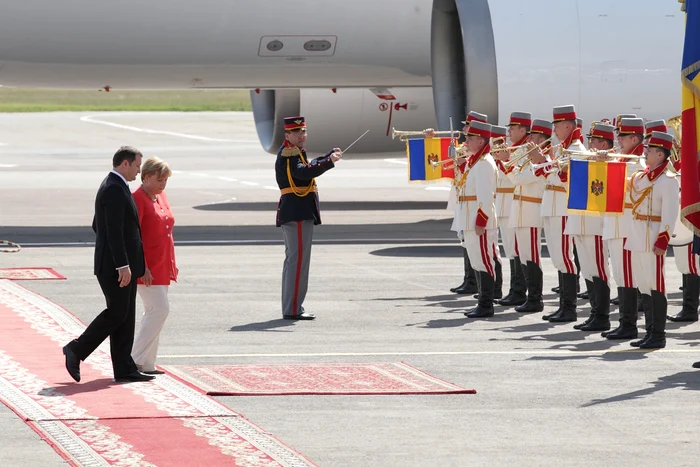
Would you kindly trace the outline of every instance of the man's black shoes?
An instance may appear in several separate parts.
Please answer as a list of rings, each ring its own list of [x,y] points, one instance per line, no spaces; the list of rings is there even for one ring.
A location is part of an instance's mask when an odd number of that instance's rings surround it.
[[[65,356],[65,366],[67,370],[70,375],[76,382],[80,382],[81,377],[80,374],[80,360],[76,354],[72,350],[68,344],[63,347],[63,353]]]
[[[132,373],[125,376],[115,377],[115,381],[120,383],[125,382],[144,382],[153,380],[156,377],[154,376],[142,373],[138,371]]]
[[[295,315],[285,315],[284,314],[283,319],[294,320],[311,320],[315,319],[315,315],[310,313],[303,312],[303,313]]]

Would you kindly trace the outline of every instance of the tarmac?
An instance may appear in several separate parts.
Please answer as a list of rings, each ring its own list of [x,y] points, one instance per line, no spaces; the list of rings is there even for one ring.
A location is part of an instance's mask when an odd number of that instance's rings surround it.
[[[126,143],[167,161],[174,172],[166,187],[175,215],[176,256],[181,278],[170,290],[171,313],[161,336],[159,365],[402,361],[459,386],[476,389],[475,395],[292,396],[216,397],[320,466],[698,466],[697,420],[700,413],[700,371],[690,368],[700,357],[700,324],[668,323],[666,349],[646,352],[630,348],[628,341],[607,341],[598,334],[573,330],[573,323],[554,324],[541,320],[542,313],[522,314],[499,306],[493,319],[469,320],[462,313],[476,304],[474,299],[448,292],[462,280],[462,256],[446,205],[448,184],[414,185],[407,183],[407,168],[403,154],[364,156],[351,154],[318,179],[323,225],[316,226],[306,310],[318,316],[314,322],[280,320],[280,285],[284,249],[281,232],[274,225],[278,194],[273,169],[275,157],[260,149],[251,113],[55,113],[0,115],[0,237],[23,245],[21,253],[0,254],[0,267],[50,266],[68,278],[64,281],[25,281],[20,284],[62,305],[88,324],[105,304],[92,270],[92,220],[96,188],[110,169],[112,154]],[[7,407],[0,406],[0,466],[58,466],[66,463]],[[681,309],[681,278],[670,256],[665,265],[670,314]],[[549,291],[557,277],[548,257],[544,257],[546,314],[557,308],[557,296]],[[579,321],[587,318],[589,306],[579,299]],[[63,356],[57,351],[55,365],[63,365]],[[507,292],[508,261],[503,263]]]

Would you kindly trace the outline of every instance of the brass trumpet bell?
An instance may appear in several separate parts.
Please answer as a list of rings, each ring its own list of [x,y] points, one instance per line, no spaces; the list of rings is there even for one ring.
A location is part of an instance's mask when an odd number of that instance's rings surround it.
[[[415,137],[426,137],[425,131],[405,131],[397,130],[392,126],[392,139],[398,137],[401,141],[405,141],[410,138]],[[450,136],[451,134],[455,137],[458,137],[464,134],[462,131],[456,131],[452,132],[448,131],[435,131],[435,136]]]

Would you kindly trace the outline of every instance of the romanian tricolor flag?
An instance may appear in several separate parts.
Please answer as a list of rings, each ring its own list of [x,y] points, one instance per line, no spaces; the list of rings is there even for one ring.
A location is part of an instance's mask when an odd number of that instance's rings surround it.
[[[568,209],[580,214],[622,213],[624,208],[627,164],[623,162],[609,162],[578,160],[571,160],[569,170]]]
[[[407,140],[407,153],[409,169],[409,182],[428,182],[437,181],[454,178],[454,171],[450,163],[435,167],[432,166],[431,161],[437,162],[449,159],[449,149],[451,138],[418,138]]]
[[[698,151],[700,151],[700,0],[685,0],[686,17],[685,38],[682,62],[682,113],[681,166],[681,219],[684,225],[693,231],[696,235],[700,235],[700,187],[698,170]]]

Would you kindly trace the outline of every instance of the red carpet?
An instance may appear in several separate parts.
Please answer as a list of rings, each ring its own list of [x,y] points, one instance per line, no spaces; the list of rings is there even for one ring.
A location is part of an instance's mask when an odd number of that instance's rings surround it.
[[[122,465],[175,466],[203,465],[266,466],[306,466],[312,463],[241,416],[225,406],[167,375],[159,376],[151,383],[114,384],[107,342],[81,365],[82,383],[75,383],[66,372],[61,347],[82,332],[84,325],[66,310],[10,281],[0,279],[0,400],[20,416],[65,459],[72,465]]]
[[[59,280],[66,279],[65,277],[54,270],[50,268],[0,268],[0,280],[4,279],[11,280]]]
[[[211,395],[371,395],[394,394],[475,394],[475,390],[462,388],[429,375],[407,364],[401,363],[317,363],[254,365],[238,365],[164,366],[168,371]]]

